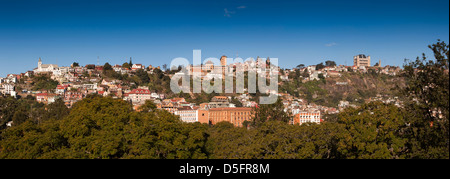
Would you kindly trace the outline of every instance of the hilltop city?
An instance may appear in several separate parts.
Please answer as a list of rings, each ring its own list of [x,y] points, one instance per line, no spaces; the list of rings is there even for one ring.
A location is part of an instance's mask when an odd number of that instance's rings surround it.
[[[242,126],[244,121],[250,121],[255,113],[251,112],[260,105],[254,94],[248,93],[246,88],[242,94],[233,93],[209,94],[175,94],[169,90],[169,79],[173,76],[181,73],[181,67],[175,70],[167,68],[167,64],[162,67],[133,63],[131,58],[121,65],[111,65],[107,62],[103,65],[87,64],[83,66],[75,62],[68,66],[60,66],[56,64],[45,64],[44,59],[38,58],[36,68],[27,72],[16,74],[9,74],[5,77],[0,79],[0,91],[3,95],[18,98],[32,98],[41,103],[50,104],[59,99],[63,100],[65,105],[69,108],[90,94],[96,94],[124,100],[132,104],[134,110],[141,110],[140,106],[144,105],[148,101],[152,101],[159,110],[165,110],[178,116],[183,121],[188,123],[195,122],[214,124],[223,121],[227,121],[238,127]],[[368,85],[351,80],[351,75],[377,74],[392,77],[398,76],[402,71],[401,67],[387,65],[382,67],[381,60],[371,66],[371,56],[360,54],[353,57],[353,66],[338,65],[333,61],[307,66],[301,64],[291,69],[282,69],[276,65],[274,72],[279,76],[279,88],[276,94],[284,106],[284,111],[291,115],[290,124],[297,125],[304,123],[323,123],[325,115],[336,114],[348,107],[354,107],[359,105],[358,101],[380,101],[401,106],[403,102],[394,95],[385,95],[378,93],[370,95],[366,99],[352,98],[350,94],[346,94],[346,98],[342,97],[331,104],[320,100],[320,90],[316,90],[311,94],[300,95],[299,89],[290,89],[293,83],[297,83],[332,86],[334,88],[349,88],[349,86]],[[235,73],[237,69],[251,70],[250,67],[261,64],[270,64],[269,57],[265,60],[258,57],[256,61],[252,59],[241,63],[227,64],[227,56],[221,56],[219,65],[209,61],[202,65],[190,65],[185,69],[190,77],[197,71],[202,80],[223,76],[225,69]],[[6,126],[12,126],[11,120]],[[357,89],[360,93],[365,90]]]

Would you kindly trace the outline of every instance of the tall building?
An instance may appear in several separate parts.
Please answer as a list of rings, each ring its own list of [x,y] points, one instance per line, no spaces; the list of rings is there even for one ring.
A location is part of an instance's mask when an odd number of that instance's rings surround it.
[[[363,54],[358,54],[360,55],[354,56],[354,66],[358,66],[357,67],[361,66],[370,67],[370,56],[367,56]]]

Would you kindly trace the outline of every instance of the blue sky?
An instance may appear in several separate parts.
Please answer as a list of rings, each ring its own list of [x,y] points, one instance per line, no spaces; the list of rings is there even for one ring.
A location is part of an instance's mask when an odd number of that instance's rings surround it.
[[[0,0],[0,76],[4,77],[10,73],[19,73],[34,69],[40,56],[44,63],[56,63],[61,66],[68,66],[75,61],[81,64],[96,64],[98,56],[100,63],[121,64],[132,57],[134,63],[157,66],[167,64],[176,57],[183,57],[192,60],[192,49],[202,49],[202,59],[224,55],[235,58],[237,53],[241,58],[272,57],[279,59],[279,65],[284,68],[292,68],[299,64],[313,65],[328,60],[333,60],[340,64],[352,65],[352,56],[363,53],[372,56],[372,65],[379,60],[384,64],[402,66],[405,58],[412,59],[424,53],[431,57],[431,51],[426,47],[439,39],[449,42],[449,0],[376,0],[354,1],[342,0],[338,1],[330,0],[301,1],[287,0],[270,1],[266,0],[226,0],[220,1],[192,0],[128,1],[106,0],[94,1],[76,0]]]

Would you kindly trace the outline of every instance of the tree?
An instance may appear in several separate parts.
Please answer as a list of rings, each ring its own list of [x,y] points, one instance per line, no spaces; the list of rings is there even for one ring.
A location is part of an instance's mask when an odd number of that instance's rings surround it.
[[[306,66],[304,64],[300,64],[296,66],[298,69],[304,68]]]
[[[318,78],[322,80],[326,79],[325,78],[323,74],[321,73],[322,74],[318,74]]]
[[[157,108],[156,104],[152,103],[154,102],[150,100],[146,100],[144,105],[140,106],[139,110],[143,112],[150,112],[156,109]]]
[[[90,69],[95,69],[95,65],[93,64],[89,64],[85,66],[87,67],[85,68]]]
[[[348,67],[347,70],[349,72],[353,72],[353,69],[350,67]]]
[[[52,79],[51,78],[49,75],[37,75],[33,77],[33,85],[32,90],[52,90],[56,88],[59,83],[59,82]]]
[[[23,107],[15,111],[15,112],[12,118],[13,124],[14,125],[19,125],[27,121],[28,120],[28,116],[25,109],[23,109]]]
[[[150,82],[150,79],[147,72],[142,69],[138,69],[136,72],[136,76],[139,78],[140,82],[139,84],[146,84]]]
[[[338,151],[346,158],[353,159],[389,159],[406,158],[408,149],[407,142],[407,138],[405,135],[406,125],[404,115],[405,117],[405,111],[391,104],[386,104],[379,102],[374,102],[365,104],[358,108],[347,108],[346,110],[339,114],[339,123],[345,125],[345,130],[340,134],[340,138]]]
[[[325,66],[329,67],[333,67],[337,65],[336,64],[335,61],[328,60],[325,62]]]
[[[302,77],[307,78],[309,77],[309,74],[307,69],[306,68],[302,74]]]
[[[233,98],[231,101],[231,103],[235,104],[236,107],[243,107],[243,105],[237,98]]]
[[[128,63],[126,62],[122,64],[123,69],[124,68],[131,69],[131,65]]]
[[[255,127],[259,126],[263,123],[267,121],[274,120],[281,121],[287,123],[289,122],[290,118],[290,117],[289,113],[285,112],[284,111],[284,107],[281,99],[278,99],[275,103],[271,104],[264,104],[260,105],[253,110],[255,110],[255,114],[253,120],[250,122],[252,122],[252,126]]]
[[[65,104],[62,98],[58,98],[55,102],[52,103],[47,105],[47,109],[44,115],[43,120],[49,120],[53,119],[56,120],[60,120],[67,116],[68,115],[70,111]]]
[[[17,100],[12,97],[9,96],[7,97],[0,96],[0,129],[4,129],[5,128],[7,123],[11,121],[16,111],[17,106],[18,108],[18,104]]]
[[[410,128],[411,142],[413,153],[412,158],[449,158],[449,81],[449,45],[439,40],[436,44],[428,46],[433,51],[435,60],[428,60],[424,53],[421,60],[419,57],[414,61],[405,60],[404,71],[404,75],[407,79],[407,85],[403,92],[408,99],[405,105],[409,112],[408,121]]]
[[[181,122],[178,117],[164,110],[155,110],[147,112],[137,112],[132,110],[132,106],[124,100],[96,95],[90,95],[74,104],[69,114],[64,117],[60,115],[57,119],[51,118],[38,124],[28,120],[0,132],[0,158],[24,158],[28,159],[41,158],[86,158],[91,159],[120,158],[174,159],[179,158],[183,159],[196,158],[200,159],[208,157],[206,142],[208,137],[207,126],[199,123],[190,124]],[[57,114],[58,112],[52,110],[51,114]],[[21,115],[16,110],[17,118]],[[57,109],[50,106],[49,109]]]
[[[111,65],[107,62],[107,63],[104,64],[103,69],[104,71],[113,70]]]
[[[79,67],[79,63],[77,62],[73,62],[72,65],[72,67]]]
[[[318,64],[316,66],[316,70],[320,70],[324,68],[325,66],[324,67],[323,63]]]

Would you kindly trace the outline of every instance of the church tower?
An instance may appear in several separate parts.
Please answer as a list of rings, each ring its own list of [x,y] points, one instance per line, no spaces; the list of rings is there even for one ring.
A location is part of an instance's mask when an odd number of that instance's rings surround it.
[[[42,62],[40,57],[39,56],[38,65],[38,70],[41,71],[42,69],[41,68]]]

